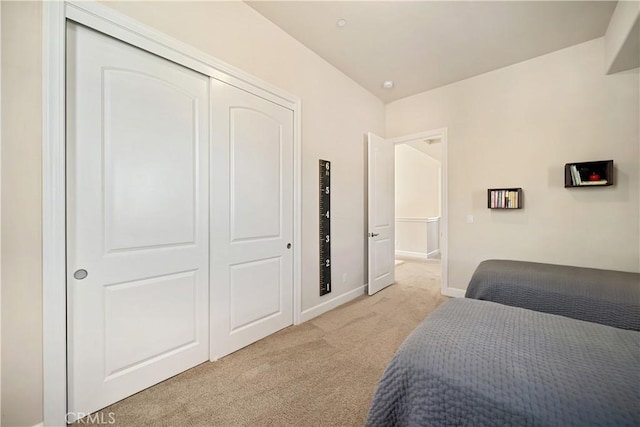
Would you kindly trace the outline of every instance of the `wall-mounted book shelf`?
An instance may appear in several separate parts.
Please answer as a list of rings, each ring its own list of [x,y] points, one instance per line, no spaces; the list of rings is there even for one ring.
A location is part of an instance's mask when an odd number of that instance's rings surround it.
[[[613,177],[614,173],[613,164],[613,160],[606,160],[602,161],[596,161],[572,163],[565,164],[564,173],[564,188],[585,187],[595,187],[610,186],[614,183]]]
[[[488,208],[491,209],[523,209],[523,192],[522,188],[494,188],[487,190]]]

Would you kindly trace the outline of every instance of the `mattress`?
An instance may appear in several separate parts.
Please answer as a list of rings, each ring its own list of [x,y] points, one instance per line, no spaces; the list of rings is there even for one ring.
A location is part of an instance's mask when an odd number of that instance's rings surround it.
[[[456,298],[444,303],[417,327],[396,352],[380,380],[368,415],[367,426],[445,426],[462,425],[485,426],[511,425],[528,426],[640,425],[640,332],[626,330],[490,302]]]
[[[480,263],[473,275],[466,292],[466,298],[485,300],[560,315],[626,329],[640,331],[640,274],[627,272],[508,260],[488,260]]]

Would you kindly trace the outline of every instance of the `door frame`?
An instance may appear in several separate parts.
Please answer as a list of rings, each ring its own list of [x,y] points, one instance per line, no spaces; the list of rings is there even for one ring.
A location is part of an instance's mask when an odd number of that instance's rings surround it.
[[[57,1],[43,2],[42,32],[43,52],[43,79],[42,206],[43,368],[43,407],[44,425],[66,425],[67,409],[66,268],[66,220],[65,135],[66,118],[65,93],[66,20],[74,21],[215,79],[220,80],[294,111],[294,148],[293,171],[294,177],[293,248],[293,324],[299,324],[301,320],[301,102],[300,98],[255,77],[245,72],[93,0],[89,1]]]
[[[2,53],[1,42],[0,43],[0,237],[2,234],[1,220],[2,204],[1,190],[2,186],[1,174],[2,166],[1,168],[2,160],[1,154],[2,150],[2,110],[1,106],[2,94]],[[1,312],[2,314],[2,285],[1,280],[2,264],[1,237],[0,238],[0,378],[2,378],[1,359],[2,351],[2,323],[1,321],[2,317]],[[1,41],[2,28],[1,24],[2,20],[1,5],[0,6],[0,39]],[[0,413],[2,413],[2,392],[0,386]]]
[[[441,293],[446,296],[455,297],[463,297],[465,292],[454,288],[450,288],[448,282],[448,218],[448,133],[448,127],[435,129],[398,137],[390,138],[395,145],[428,139],[440,138],[441,142],[441,216],[440,239],[441,265],[442,270],[441,281]]]

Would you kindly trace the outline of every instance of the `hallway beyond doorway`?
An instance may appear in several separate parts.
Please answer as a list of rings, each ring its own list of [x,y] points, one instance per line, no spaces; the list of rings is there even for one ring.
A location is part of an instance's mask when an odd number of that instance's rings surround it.
[[[397,257],[395,269],[395,283],[415,287],[433,289],[440,289],[441,285],[441,259],[419,259],[403,257]]]

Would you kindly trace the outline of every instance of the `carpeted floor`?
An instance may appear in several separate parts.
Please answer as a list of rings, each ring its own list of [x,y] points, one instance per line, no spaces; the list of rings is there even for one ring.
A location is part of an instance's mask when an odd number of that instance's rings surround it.
[[[405,259],[403,264],[396,266],[396,283],[371,297],[364,296],[301,325],[290,327],[213,363],[205,363],[102,410],[104,419],[115,419],[116,425],[131,426],[363,426],[376,385],[386,365],[402,341],[429,312],[448,298],[440,295],[440,260],[418,261]]]

